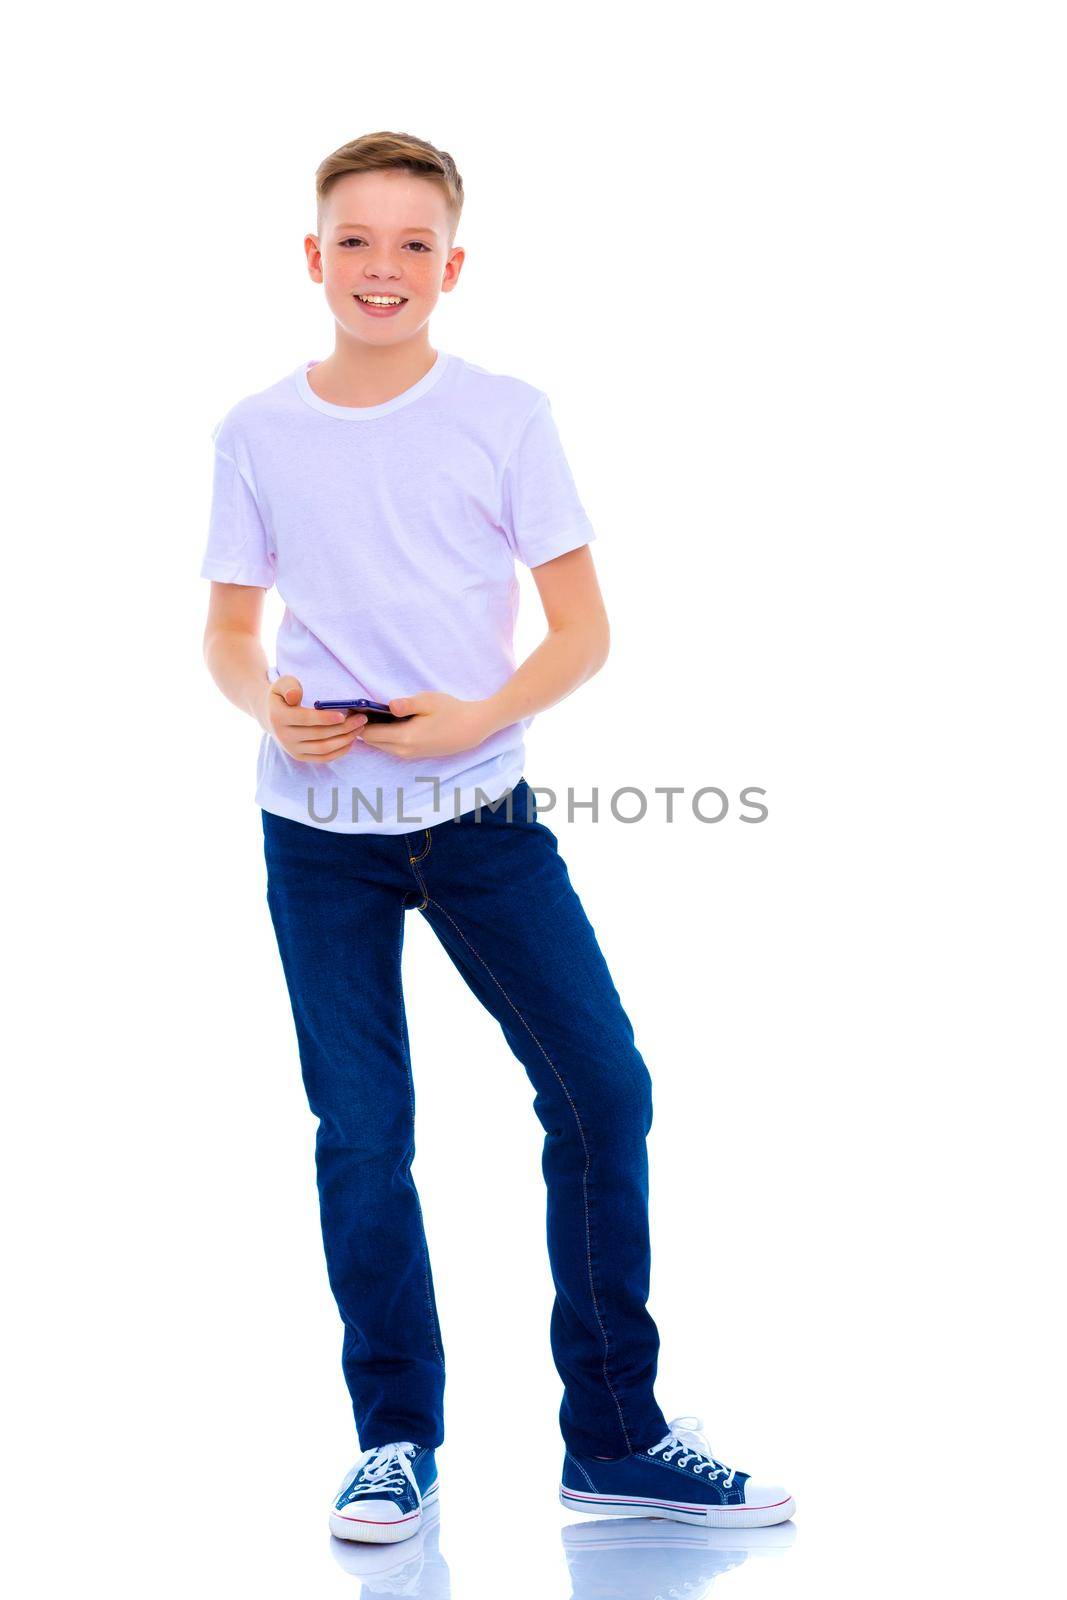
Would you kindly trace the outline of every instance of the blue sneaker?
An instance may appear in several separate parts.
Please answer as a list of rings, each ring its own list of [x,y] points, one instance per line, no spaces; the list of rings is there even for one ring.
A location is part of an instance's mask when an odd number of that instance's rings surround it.
[[[612,1516],[658,1517],[708,1527],[763,1527],[785,1522],[795,1513],[795,1501],[783,1487],[755,1483],[748,1474],[728,1468],[711,1455],[705,1437],[684,1425],[692,1422],[698,1431],[702,1425],[698,1417],[682,1417],[671,1422],[666,1436],[650,1447],[613,1461],[581,1456],[566,1450],[559,1501],[570,1510]]]
[[[402,1441],[366,1450],[346,1475],[335,1499],[330,1516],[330,1530],[338,1538],[375,1543],[397,1542],[415,1536],[422,1524],[423,1508],[437,1501],[439,1485],[433,1449]]]

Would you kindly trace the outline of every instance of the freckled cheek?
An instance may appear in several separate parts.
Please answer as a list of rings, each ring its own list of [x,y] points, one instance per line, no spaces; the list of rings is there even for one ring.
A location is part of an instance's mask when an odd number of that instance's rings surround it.
[[[436,275],[432,268],[421,265],[417,267],[407,266],[404,277],[409,297],[425,297],[432,294],[437,288]],[[355,269],[336,269],[327,276],[327,283],[338,295],[348,295],[363,290],[365,281],[363,273]]]
[[[417,266],[409,267],[406,276],[406,282],[413,296],[425,296],[433,293],[436,286],[436,275],[432,268],[419,262]]]

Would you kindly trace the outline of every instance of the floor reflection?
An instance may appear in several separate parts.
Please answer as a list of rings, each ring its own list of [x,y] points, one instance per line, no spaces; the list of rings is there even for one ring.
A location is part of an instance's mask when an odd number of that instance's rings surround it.
[[[715,1578],[754,1557],[783,1554],[792,1544],[797,1531],[792,1521],[762,1529],[703,1529],[659,1518],[611,1518],[570,1524],[561,1531],[570,1576],[572,1600],[657,1600],[676,1594],[695,1600],[708,1593]]]
[[[331,1550],[338,1564],[347,1572],[361,1579],[360,1600],[374,1600],[378,1597],[415,1597],[419,1600],[451,1600],[451,1584],[448,1566],[439,1549],[440,1505],[439,1500],[426,1510],[418,1533],[411,1539],[392,1545],[375,1545],[347,1541],[330,1536]]]
[[[569,1600],[659,1600],[674,1594],[697,1600],[708,1593],[714,1579],[753,1558],[784,1554],[797,1536],[792,1521],[765,1529],[700,1529],[659,1518],[607,1518],[571,1523],[560,1531],[572,1589]],[[361,1581],[359,1600],[404,1596],[416,1600],[452,1600],[449,1568],[439,1549],[440,1503],[428,1509],[418,1535],[402,1544],[377,1546],[331,1539],[331,1549],[340,1567]],[[522,1562],[517,1555],[514,1593],[522,1593]]]

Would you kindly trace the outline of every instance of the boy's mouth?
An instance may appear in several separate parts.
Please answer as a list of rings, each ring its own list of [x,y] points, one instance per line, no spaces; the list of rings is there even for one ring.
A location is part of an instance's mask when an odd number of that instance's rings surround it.
[[[372,294],[363,295],[356,293],[354,297],[363,309],[369,314],[377,316],[387,316],[395,314],[407,303],[407,297]]]

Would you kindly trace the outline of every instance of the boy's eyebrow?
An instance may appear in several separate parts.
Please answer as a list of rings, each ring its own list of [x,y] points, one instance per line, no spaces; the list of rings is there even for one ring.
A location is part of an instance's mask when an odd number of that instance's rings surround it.
[[[435,236],[435,230],[430,228],[418,227],[404,227],[397,231],[408,233],[422,233]],[[369,225],[361,223],[340,223],[335,226],[339,229],[357,229],[361,228],[371,232]]]

